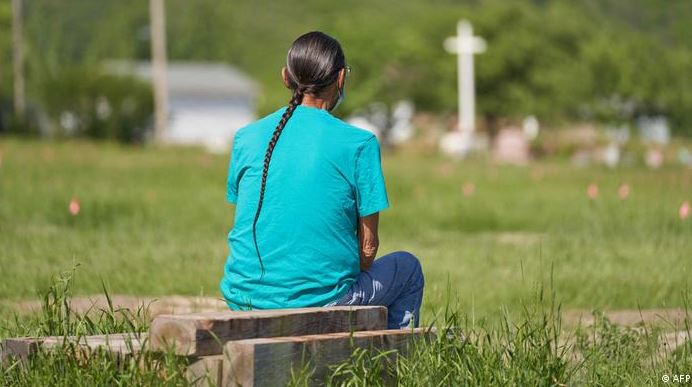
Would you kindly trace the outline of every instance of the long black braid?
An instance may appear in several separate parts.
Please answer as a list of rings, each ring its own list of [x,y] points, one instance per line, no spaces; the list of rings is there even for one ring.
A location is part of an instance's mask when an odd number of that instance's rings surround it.
[[[259,198],[258,204],[253,223],[253,238],[256,251],[260,264],[262,275],[264,275],[264,267],[257,241],[257,236],[256,229],[263,202],[267,179],[270,160],[277,142],[286,124],[292,115],[297,106],[301,104],[304,94],[303,90],[299,88],[295,90],[295,91],[275,130],[267,147],[264,160]]]
[[[302,102],[304,95],[307,94],[319,96],[324,90],[335,84],[339,76],[339,72],[345,68],[345,56],[339,43],[333,38],[321,32],[308,32],[294,41],[288,53],[286,67],[288,86],[293,91],[293,95],[276,128],[267,146],[263,166],[261,183],[257,208],[253,223],[253,239],[261,270],[262,278],[265,272],[257,240],[257,225],[261,212],[267,181],[269,166],[274,149],[283,130],[296,109]]]

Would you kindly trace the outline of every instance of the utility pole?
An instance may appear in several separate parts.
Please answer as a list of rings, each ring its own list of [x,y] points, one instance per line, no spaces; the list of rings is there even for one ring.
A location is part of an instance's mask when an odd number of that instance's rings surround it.
[[[16,118],[20,123],[24,123],[26,108],[25,92],[24,63],[23,38],[22,34],[23,30],[22,0],[12,0],[12,31],[14,83],[14,111]]]
[[[155,113],[154,140],[159,141],[164,137],[167,125],[168,116],[167,63],[165,15],[164,0],[150,0],[150,23],[151,39],[152,75]]]

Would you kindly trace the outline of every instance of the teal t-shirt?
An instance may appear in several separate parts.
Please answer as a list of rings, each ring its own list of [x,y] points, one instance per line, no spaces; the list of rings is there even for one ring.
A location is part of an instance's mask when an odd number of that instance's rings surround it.
[[[298,106],[284,128],[275,148],[270,162],[262,210],[257,226],[257,240],[265,271],[263,277],[253,241],[252,226],[257,207],[263,164],[267,145],[285,109],[281,109],[239,130],[234,137],[227,183],[227,201],[236,204],[234,225],[228,236],[230,251],[220,288],[231,309],[266,309],[322,306],[343,296],[359,274],[359,250],[357,234],[357,219],[387,209],[388,201],[380,161],[380,149],[376,137],[371,133],[345,123],[324,110],[310,107]]]

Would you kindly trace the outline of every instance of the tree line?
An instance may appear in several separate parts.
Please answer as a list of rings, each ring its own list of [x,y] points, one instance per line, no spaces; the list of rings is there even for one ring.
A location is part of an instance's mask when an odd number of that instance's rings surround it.
[[[692,31],[687,24],[692,18],[692,2],[685,0],[531,0],[517,1],[487,0],[465,1],[439,0],[357,0],[346,2],[258,0],[252,1],[166,0],[169,60],[221,61],[234,65],[253,76],[262,87],[258,114],[269,112],[286,103],[289,96],[279,79],[279,69],[284,63],[287,48],[295,37],[309,30],[322,30],[341,40],[353,72],[341,114],[348,114],[374,101],[392,103],[401,99],[411,99],[419,110],[452,114],[456,107],[456,64],[454,56],[444,51],[442,41],[455,33],[456,20],[463,18],[472,22],[476,33],[488,42],[488,51],[476,57],[477,113],[490,122],[500,119],[519,119],[531,113],[554,125],[575,121],[625,123],[641,116],[667,116],[675,133],[692,136]],[[24,0],[28,95],[31,104],[55,119],[56,113],[75,105],[90,115],[97,109],[89,104],[101,90],[122,99],[129,86],[142,107],[115,125],[125,127],[146,119],[151,104],[147,86],[131,80],[104,79],[99,66],[107,59],[147,60],[150,56],[148,2],[139,0]],[[0,107],[11,105],[11,37],[0,33]],[[0,30],[10,32],[11,9],[7,2],[0,3]],[[105,136],[129,138],[137,133],[128,133]]]

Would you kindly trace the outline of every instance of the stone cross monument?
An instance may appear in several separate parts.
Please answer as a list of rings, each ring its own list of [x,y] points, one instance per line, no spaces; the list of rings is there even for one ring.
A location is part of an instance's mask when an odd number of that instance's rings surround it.
[[[463,154],[467,153],[471,146],[473,135],[475,128],[475,97],[474,74],[474,54],[478,54],[486,51],[486,43],[484,39],[474,36],[471,24],[465,20],[460,20],[457,25],[457,35],[446,39],[444,45],[446,50],[457,55],[458,77],[458,130],[461,134],[459,137],[462,143],[458,146]]]

